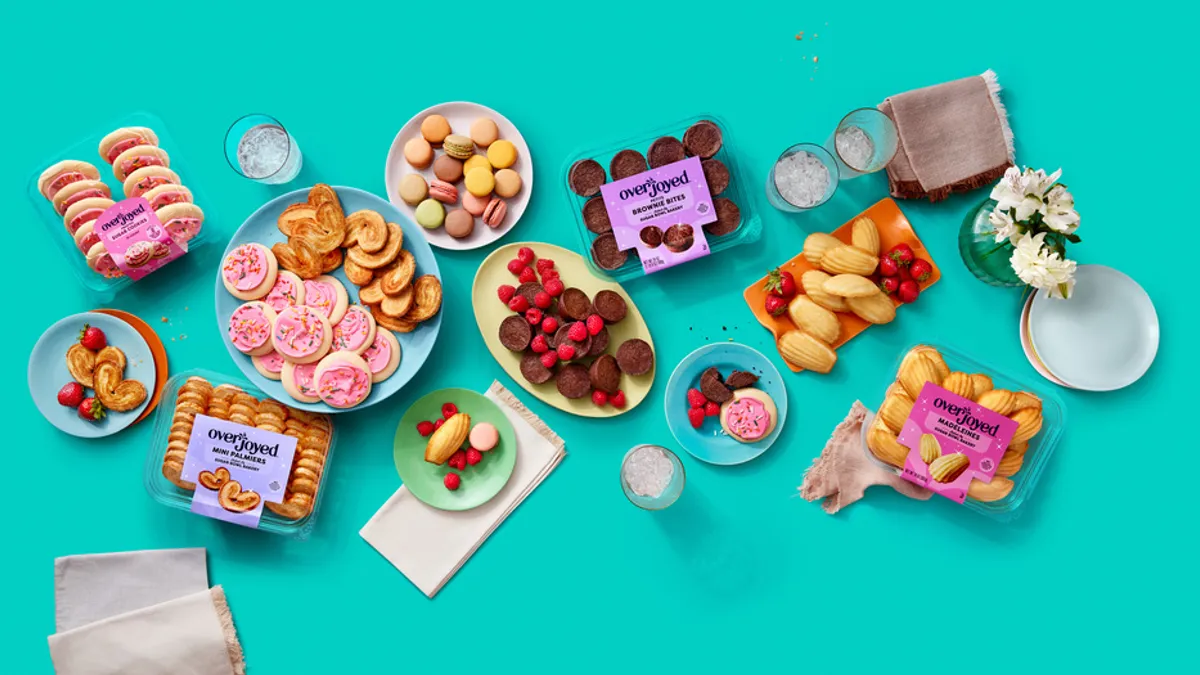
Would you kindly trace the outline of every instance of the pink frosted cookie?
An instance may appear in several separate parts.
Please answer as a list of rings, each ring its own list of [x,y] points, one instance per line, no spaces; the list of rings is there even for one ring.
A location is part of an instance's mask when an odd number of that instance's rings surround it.
[[[205,213],[198,207],[190,203],[178,203],[162,207],[156,211],[156,215],[174,241],[182,245],[195,237],[201,231]]]
[[[775,429],[778,414],[775,404],[769,395],[762,391],[754,388],[745,388],[733,391],[733,397],[720,406],[720,422],[725,432],[736,440],[746,443],[751,443],[763,439]]]
[[[102,198],[107,199],[111,197],[111,190],[104,182],[97,180],[81,180],[72,183],[59,190],[52,201],[56,211],[60,216],[64,216],[69,207],[78,202],[90,198]]]
[[[128,247],[124,254],[124,262],[127,267],[139,267],[146,264],[152,259],[154,251],[154,243],[147,241],[137,241]]]
[[[351,408],[361,403],[371,394],[372,374],[366,362],[358,355],[352,352],[338,351],[325,356],[317,366],[315,373],[315,382],[318,396],[326,404],[336,408]]]
[[[328,353],[332,339],[332,327],[328,320],[317,310],[303,305],[289,306],[280,312],[275,322],[271,338],[274,348],[285,360],[295,363],[311,363],[319,360]]]
[[[281,383],[285,391],[296,400],[305,403],[315,403],[320,401],[316,388],[314,380],[317,364],[313,363],[307,364],[297,364],[285,361],[281,371]]]
[[[266,354],[272,350],[272,326],[277,317],[273,309],[261,301],[252,301],[239,306],[231,316],[228,328],[228,336],[234,347],[243,353],[252,356],[258,356]]]
[[[275,283],[278,272],[278,263],[273,253],[263,245],[255,243],[248,243],[236,247],[226,256],[222,264],[221,275],[224,285],[230,294],[242,300],[257,300],[266,295]]]
[[[375,339],[377,329],[375,320],[370,312],[359,305],[349,305],[341,320],[333,326],[333,342],[331,348],[335,351],[349,351],[360,355],[370,347]]]
[[[99,180],[100,176],[96,167],[87,162],[78,160],[65,160],[48,167],[40,176],[38,182],[38,191],[48,200],[53,200],[59,191],[72,183],[84,180]]]
[[[95,221],[89,221],[81,226],[74,234],[74,238],[77,248],[86,256],[91,247],[100,242],[99,236],[94,231],[94,225]]]
[[[140,195],[149,202],[151,209],[156,211],[166,206],[181,203],[193,203],[194,199],[189,189],[179,184],[168,183],[153,188]]]
[[[287,270],[279,270],[275,283],[262,300],[269,305],[279,313],[288,307],[303,304],[305,290],[303,283],[297,275]]]
[[[96,242],[89,250],[87,254],[87,265],[94,271],[107,278],[115,278],[124,276],[124,272],[118,267],[102,242]]]
[[[281,379],[281,372],[286,361],[276,352],[273,350],[261,356],[252,356],[252,362],[257,371],[266,378],[277,381]]]
[[[169,168],[170,164],[169,156],[165,151],[158,147],[150,145],[139,145],[130,148],[119,154],[114,160],[112,166],[114,174],[118,181],[124,182],[130,174],[139,169],[150,166],[161,166]]]
[[[482,422],[473,426],[470,431],[468,439],[470,447],[474,448],[482,452],[490,451],[496,447],[499,441],[499,431],[495,426],[487,422]]]
[[[318,310],[333,324],[338,323],[345,314],[348,303],[347,291],[339,280],[329,275],[324,275],[304,281],[304,304]]]
[[[151,129],[144,127],[124,127],[107,134],[100,142],[98,150],[101,157],[111,165],[121,153],[131,148],[143,145],[158,146],[158,139],[156,135]]]
[[[157,241],[152,242],[152,259],[160,259],[166,257],[170,254],[170,246],[166,242],[155,240]]]
[[[392,331],[382,328],[378,328],[373,342],[362,354],[372,374],[372,383],[379,383],[390,377],[396,370],[399,364],[401,356],[401,349],[397,339]]]
[[[75,202],[67,209],[64,215],[64,224],[67,230],[72,236],[84,223],[95,220],[101,216],[105,210],[114,205],[113,200],[102,197],[92,197]]]
[[[170,169],[162,166],[148,166],[134,171],[123,181],[123,190],[127,198],[137,197],[141,196],[146,192],[156,187],[170,183],[179,184],[180,180],[178,175]]]

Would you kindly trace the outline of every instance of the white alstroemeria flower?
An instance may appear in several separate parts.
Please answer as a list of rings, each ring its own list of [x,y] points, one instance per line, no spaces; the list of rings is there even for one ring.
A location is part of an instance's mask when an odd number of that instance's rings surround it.
[[[1012,218],[1008,211],[1001,211],[998,207],[989,214],[989,221],[995,229],[995,241],[999,243],[1007,241],[1015,245],[1021,233],[1019,228]]]
[[[1046,211],[1044,217],[1044,221],[1048,227],[1058,232],[1069,234],[1073,233],[1078,226],[1080,219],[1079,214],[1075,211],[1073,195],[1063,185],[1055,184],[1046,195]]]
[[[998,202],[996,210],[1007,212],[1018,204],[1024,197],[1024,188],[1020,170],[1015,167],[1009,167],[1002,178],[993,188],[989,197]]]
[[[1052,252],[1047,249],[1043,249],[1046,255],[1045,262],[1045,269],[1051,283],[1044,288],[1050,298],[1068,299],[1075,284],[1074,277],[1077,265],[1074,261],[1062,258],[1057,252]]]
[[[1016,242],[1010,263],[1014,271],[1024,283],[1036,289],[1043,290],[1052,298],[1065,298],[1069,296],[1074,284],[1075,262],[1061,258],[1058,253],[1051,250],[1044,245],[1045,232],[1034,235],[1026,233]]]

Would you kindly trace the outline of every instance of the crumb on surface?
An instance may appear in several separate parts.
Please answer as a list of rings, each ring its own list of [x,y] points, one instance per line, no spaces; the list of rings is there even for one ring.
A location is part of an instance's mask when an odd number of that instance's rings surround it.
[[[164,323],[168,323],[169,321],[169,320],[166,316],[162,316],[164,317],[161,317],[161,322]]]
[[[818,61],[818,57],[816,56],[814,56],[812,60],[813,60],[814,63],[817,63]]]
[[[798,40],[803,40],[804,31],[800,31],[800,32],[796,34],[795,39]]]

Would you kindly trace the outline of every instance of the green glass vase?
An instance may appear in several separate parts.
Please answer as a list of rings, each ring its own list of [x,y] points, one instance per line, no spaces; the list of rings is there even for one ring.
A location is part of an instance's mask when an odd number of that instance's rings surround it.
[[[977,278],[990,285],[1001,287],[1018,287],[1024,285],[1012,268],[1010,262],[1013,246],[1007,241],[996,243],[995,238],[995,228],[987,218],[998,202],[991,199],[987,199],[967,213],[960,231],[959,240],[960,254],[968,270]]]

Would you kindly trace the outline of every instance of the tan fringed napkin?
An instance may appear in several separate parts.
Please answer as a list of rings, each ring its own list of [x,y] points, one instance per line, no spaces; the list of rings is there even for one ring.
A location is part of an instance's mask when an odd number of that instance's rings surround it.
[[[404,486],[396,491],[360,530],[360,535],[425,594],[432,599],[508,516],[549,474],[565,456],[564,444],[561,438],[498,382],[494,382],[486,393],[487,397],[498,403],[514,427],[517,443],[517,462],[508,483],[488,502],[472,510],[456,512],[437,509],[417,500]]]
[[[897,153],[887,168],[890,192],[896,198],[927,198],[935,202],[945,199],[952,193],[968,191],[997,181],[1015,161],[1013,136],[1004,107],[999,97],[1000,87],[995,73],[989,69],[984,74],[907,92],[887,98],[878,108],[894,120],[900,141]]]

